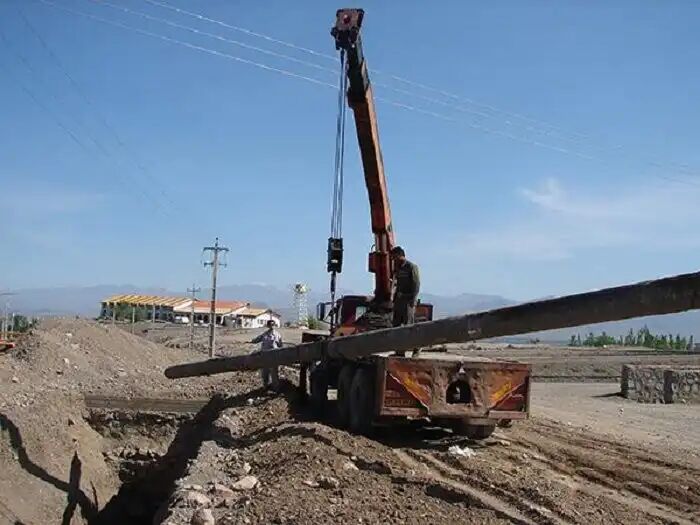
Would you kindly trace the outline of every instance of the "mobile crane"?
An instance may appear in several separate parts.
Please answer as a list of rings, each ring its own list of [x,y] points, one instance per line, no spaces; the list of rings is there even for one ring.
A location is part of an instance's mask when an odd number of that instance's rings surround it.
[[[327,413],[330,407],[335,406],[334,417],[339,424],[358,432],[368,433],[374,423],[398,418],[430,416],[434,421],[445,421],[472,438],[483,438],[491,434],[497,422],[528,417],[530,366],[518,363],[498,363],[487,359],[467,362],[459,356],[442,353],[425,353],[419,358],[405,358],[386,353],[354,358],[324,356],[311,365],[309,386],[311,403],[319,414]],[[391,254],[395,241],[372,87],[362,45],[361,29],[364,17],[363,9],[339,9],[331,32],[344,69],[340,89],[353,113],[356,133],[369,200],[374,247],[368,258],[368,269],[374,276],[375,287],[373,296],[346,295],[330,303],[331,339],[389,327],[394,276]],[[327,268],[331,275],[331,296],[334,297],[336,274],[342,270],[342,238],[331,237],[328,242]],[[415,318],[418,323],[432,321],[434,306],[417,301]],[[336,389],[336,405],[328,403],[328,389]],[[308,343],[319,338],[318,334],[307,333],[301,340]],[[319,318],[326,318],[325,306],[329,303],[320,303],[317,313]],[[302,366],[302,383],[307,369]]]
[[[342,272],[343,252],[342,238],[332,236],[328,240],[327,270],[331,275],[331,303],[320,303],[317,308],[317,317],[323,319],[331,317],[331,336],[349,335],[367,330],[391,326],[389,317],[392,307],[392,291],[394,271],[390,255],[395,243],[387,184],[379,138],[378,125],[372,88],[362,46],[360,31],[364,17],[363,9],[339,9],[336,14],[336,23],[330,32],[341,55],[341,66],[344,70],[340,88],[342,97],[347,95],[347,102],[353,113],[365,182],[369,199],[372,231],[374,239],[373,250],[369,253],[368,270],[374,274],[374,292],[373,296],[347,295],[334,302],[336,274]],[[433,306],[419,301],[416,308],[416,321],[428,321],[432,319]],[[326,312],[326,306],[330,306],[330,311]],[[347,85],[347,93],[342,92]],[[344,129],[344,121],[339,128]],[[312,336],[305,341],[313,340]]]

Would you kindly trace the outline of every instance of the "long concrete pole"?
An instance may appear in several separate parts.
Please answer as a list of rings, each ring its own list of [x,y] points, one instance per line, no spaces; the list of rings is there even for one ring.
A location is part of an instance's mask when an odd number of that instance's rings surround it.
[[[252,370],[265,367],[315,361],[324,357],[339,358],[356,358],[387,351],[409,351],[415,348],[447,343],[454,343],[604,322],[647,316],[673,313],[700,308],[700,272],[696,272],[623,286],[528,303],[407,326],[379,330],[284,348],[279,350],[173,366],[165,370],[166,377],[175,378],[214,374],[239,370]]]

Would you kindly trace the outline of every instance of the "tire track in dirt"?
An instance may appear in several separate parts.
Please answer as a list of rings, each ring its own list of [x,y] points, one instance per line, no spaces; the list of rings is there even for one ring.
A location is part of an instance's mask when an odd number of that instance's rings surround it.
[[[591,435],[582,436],[575,432],[563,430],[557,427],[537,425],[522,429],[519,439],[551,456],[559,452],[574,465],[591,463],[593,469],[606,471],[616,480],[627,481],[618,474],[634,474],[636,479],[629,480],[656,483],[661,479],[668,480],[667,486],[676,488],[673,492],[679,501],[686,501],[690,497],[696,505],[700,508],[700,483],[697,478],[700,473],[700,466],[696,467],[686,463],[640,447]],[[683,485],[689,486],[681,492],[677,489]],[[609,463],[616,463],[616,468],[610,468]]]
[[[700,486],[697,469],[661,458],[654,458],[650,452],[643,455],[642,450],[594,437],[588,439],[560,429],[542,425],[523,429],[512,444],[514,448],[526,454],[544,470],[556,472],[560,477],[554,479],[588,492],[592,495],[604,497],[630,508],[641,510],[650,516],[679,523],[700,523]],[[538,454],[533,457],[533,450]]]
[[[538,523],[546,523],[556,525],[566,525],[572,523],[568,518],[521,495],[512,494],[482,480],[467,475],[458,469],[444,462],[434,455],[425,451],[410,451],[411,455],[425,464],[429,464],[441,474],[452,480],[462,483],[467,483],[471,487],[478,486],[480,490],[508,503],[533,519]]]
[[[492,494],[448,477],[444,475],[438,470],[431,467],[423,461],[416,459],[404,450],[399,449],[395,449],[394,453],[408,468],[412,469],[417,473],[422,473],[428,478],[444,486],[463,494],[468,498],[489,509],[495,512],[499,517],[507,519],[514,523],[522,525],[537,525],[538,522],[533,521],[519,510],[507,502],[502,500]]]
[[[681,471],[687,472],[695,476],[700,468],[677,461],[670,460],[663,456],[651,455],[648,449],[627,442],[623,443],[597,435],[588,434],[584,437],[570,430],[562,428],[560,423],[539,420],[525,431],[535,432],[545,439],[558,441],[570,444],[574,444],[584,448],[611,449],[625,458],[633,458],[643,464],[639,466],[650,465],[665,469],[674,475]]]
[[[543,471],[553,471],[552,480],[567,486],[573,490],[585,493],[594,498],[604,498],[623,506],[640,510],[649,515],[667,522],[691,525],[698,521],[689,520],[687,516],[670,507],[620,487],[614,487],[613,483],[600,483],[587,477],[573,473],[562,467],[555,462],[539,455],[533,455],[532,449],[521,445],[513,444],[512,448],[528,455],[528,461],[532,464],[539,466]]]

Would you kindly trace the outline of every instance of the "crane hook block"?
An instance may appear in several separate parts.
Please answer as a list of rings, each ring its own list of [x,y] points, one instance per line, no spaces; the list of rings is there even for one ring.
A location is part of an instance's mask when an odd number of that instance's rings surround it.
[[[332,237],[328,239],[327,260],[327,271],[339,273],[342,271],[343,253],[343,238],[334,238]]]

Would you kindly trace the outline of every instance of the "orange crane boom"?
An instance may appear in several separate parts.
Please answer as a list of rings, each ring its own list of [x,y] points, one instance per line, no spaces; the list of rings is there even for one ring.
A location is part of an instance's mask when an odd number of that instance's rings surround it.
[[[369,197],[371,216],[371,226],[374,237],[374,249],[369,255],[368,268],[375,276],[374,300],[379,304],[391,302],[393,272],[389,253],[395,244],[387,186],[379,138],[379,133],[373,96],[366,61],[363,54],[360,30],[364,14],[363,9],[339,9],[336,14],[336,23],[331,32],[335,40],[337,49],[341,50],[347,54],[348,103],[353,112],[366,185]]]

